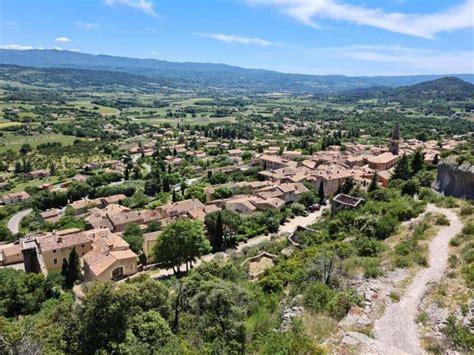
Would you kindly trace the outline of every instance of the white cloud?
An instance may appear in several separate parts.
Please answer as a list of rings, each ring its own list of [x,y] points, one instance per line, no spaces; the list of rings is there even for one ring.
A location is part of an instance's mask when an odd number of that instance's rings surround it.
[[[220,41],[227,43],[235,44],[254,45],[265,47],[271,45],[270,41],[258,38],[252,37],[246,37],[238,35],[232,34],[210,33],[197,33],[195,34],[201,37],[208,38]]]
[[[8,45],[1,45],[0,48],[1,49],[21,50],[30,50],[35,49],[35,47],[28,45],[10,44]]]
[[[57,42],[66,43],[70,42],[70,39],[66,37],[62,36],[57,38],[56,39]]]
[[[428,14],[414,14],[394,12],[387,12],[379,8],[371,8],[349,4],[336,0],[245,0],[250,4],[274,6],[285,14],[307,25],[317,28],[319,24],[315,21],[327,19],[345,21],[359,25],[365,25],[383,29],[394,32],[431,39],[439,32],[450,31],[467,28],[474,27],[474,18],[473,14],[474,0],[465,0],[461,3],[445,10]]]
[[[52,49],[60,51],[64,50],[62,48],[58,46],[54,46]]]
[[[146,14],[155,17],[159,17],[157,13],[155,11],[153,2],[149,0],[105,0],[105,4],[109,6],[117,5],[121,5],[135,9],[141,10],[142,11]]]
[[[152,51],[151,54],[155,56],[156,55],[158,55],[158,52],[156,51]]]
[[[94,29],[100,27],[100,24],[94,23],[89,23],[78,21],[76,21],[75,25],[80,28],[85,30],[89,30]]]

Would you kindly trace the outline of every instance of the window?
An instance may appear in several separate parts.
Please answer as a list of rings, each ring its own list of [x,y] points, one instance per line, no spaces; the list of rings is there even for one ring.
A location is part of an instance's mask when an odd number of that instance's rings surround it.
[[[57,259],[54,259],[53,262],[55,264],[57,264]]]
[[[56,250],[53,250],[53,253],[56,253]]]
[[[86,246],[83,244],[80,246],[83,248]]]

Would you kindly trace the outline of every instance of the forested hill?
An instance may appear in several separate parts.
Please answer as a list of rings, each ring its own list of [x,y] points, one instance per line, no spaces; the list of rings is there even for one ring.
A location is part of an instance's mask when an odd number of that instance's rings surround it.
[[[272,71],[256,69],[248,69],[221,64],[197,63],[181,63],[150,59],[141,59],[111,56],[107,55],[95,55],[69,51],[47,50],[27,50],[23,51],[1,49],[0,54],[0,64],[16,65],[46,68],[64,68],[87,69],[120,72],[124,72],[174,84],[183,88],[198,87],[202,89],[215,88],[227,90],[233,90],[259,92],[321,93],[339,92],[359,88],[367,88],[375,86],[396,87],[415,84],[428,80],[439,79],[441,75],[355,77],[350,77],[339,75],[327,75],[323,76],[279,73]],[[474,83],[474,74],[461,74],[455,76]]]
[[[133,89],[138,89],[142,91],[153,91],[162,86],[167,86],[172,84],[158,78],[149,78],[137,75],[119,72],[99,70],[60,68],[43,68],[27,67],[15,65],[4,65],[0,64],[0,80],[45,87],[50,87],[61,86],[72,89],[87,88],[92,88],[103,91],[118,89],[122,90]]]
[[[377,99],[387,101],[396,101],[406,103],[423,100],[450,101],[463,101],[474,100],[474,86],[472,83],[450,76],[420,83],[408,86],[404,86],[396,88],[380,87],[365,88],[355,89],[329,96],[334,100],[342,102],[352,102],[360,100]]]
[[[474,85],[455,77],[445,77],[439,79],[404,87],[397,88],[393,91],[393,95],[404,97],[411,97],[415,96],[421,99],[427,99],[431,100],[435,99],[439,99],[451,101],[474,99]]]

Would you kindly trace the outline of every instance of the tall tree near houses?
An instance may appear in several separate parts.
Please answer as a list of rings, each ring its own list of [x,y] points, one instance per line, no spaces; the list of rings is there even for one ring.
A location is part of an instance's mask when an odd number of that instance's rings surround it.
[[[176,190],[174,189],[172,189],[172,202],[174,202],[172,203],[177,202]]]
[[[67,259],[65,258],[63,258],[62,266],[61,271],[61,275],[62,275],[64,279],[64,283],[65,283],[68,276],[69,269],[69,265]]]
[[[395,166],[394,171],[391,178],[392,180],[399,179],[404,180],[408,180],[410,177],[410,170],[408,157],[404,153],[397,162]]]
[[[71,252],[69,256],[68,267],[68,271],[65,283],[67,287],[72,288],[74,284],[76,281],[81,279],[81,270],[80,265],[79,256],[76,251],[75,247],[74,247]]]
[[[371,182],[369,186],[367,191],[370,192],[374,191],[378,189],[378,183],[377,185],[378,175],[376,171],[375,172],[371,180]]]
[[[222,212],[220,211],[219,211],[217,216],[216,223],[215,238],[215,242],[219,249],[221,250],[225,247],[224,244],[224,233],[222,216]]]
[[[424,153],[420,150],[422,149],[417,149],[413,155],[411,161],[411,172],[412,176],[415,175],[423,169],[424,161]]]
[[[318,194],[319,200],[321,204],[325,199],[325,197],[324,184],[322,179],[319,186]]]

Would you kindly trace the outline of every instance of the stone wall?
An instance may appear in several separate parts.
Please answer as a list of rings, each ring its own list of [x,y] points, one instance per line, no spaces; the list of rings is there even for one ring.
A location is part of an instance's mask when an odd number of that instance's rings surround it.
[[[469,199],[474,199],[474,166],[467,163],[459,165],[456,161],[457,156],[451,156],[439,162],[437,178],[433,188],[447,196],[463,197]]]

